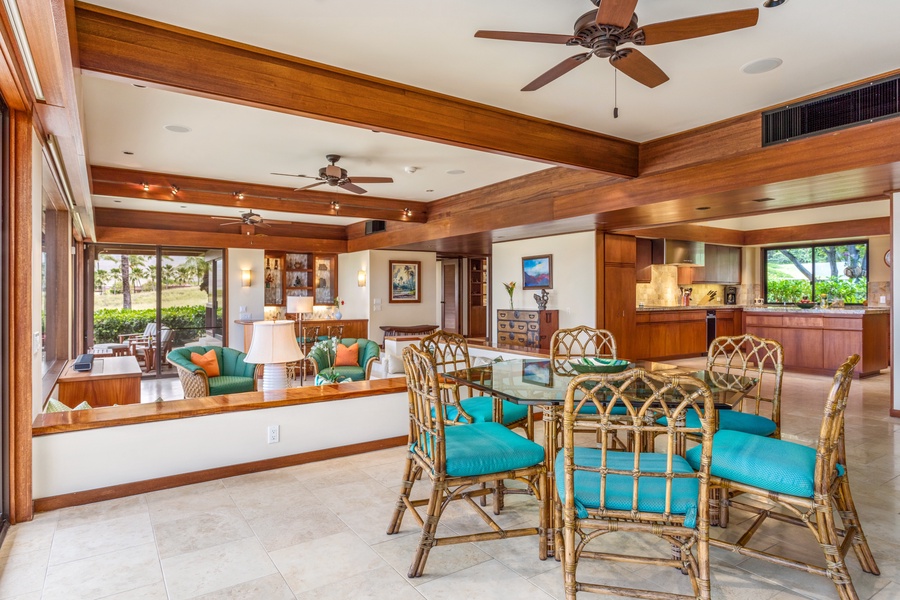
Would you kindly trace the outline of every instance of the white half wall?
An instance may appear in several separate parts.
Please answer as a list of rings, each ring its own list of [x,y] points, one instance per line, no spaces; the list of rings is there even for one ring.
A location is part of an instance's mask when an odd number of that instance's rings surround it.
[[[338,288],[339,296],[345,303],[340,309],[344,319],[369,319],[369,292],[370,288],[369,281],[369,251],[356,252],[338,255]],[[361,270],[366,272],[366,285],[361,287],[358,282],[358,275]]]
[[[400,393],[228,413],[40,436],[33,439],[33,494],[36,499],[267,459],[407,435],[408,426],[408,398],[406,392]],[[280,442],[268,445],[266,435],[270,425],[280,426]]]
[[[552,255],[552,278],[553,288],[548,290],[550,295],[547,308],[559,310],[559,328],[566,328],[584,325],[594,326],[596,322],[596,303],[595,294],[596,276],[595,233],[591,231],[578,233],[498,243],[492,245],[491,284],[492,304],[494,311],[490,318],[493,340],[497,339],[496,310],[508,308],[509,298],[503,283],[516,282],[513,303],[515,308],[533,310],[538,306],[532,295],[541,290],[522,290],[522,258],[527,256]]]
[[[234,320],[239,320],[242,306],[246,307],[253,320],[264,320],[264,250],[260,249],[228,248],[227,253],[227,306],[226,325],[228,329],[228,346],[243,352],[244,344],[243,326],[236,324]],[[247,288],[242,287],[241,273],[243,269],[251,269],[251,286]]]

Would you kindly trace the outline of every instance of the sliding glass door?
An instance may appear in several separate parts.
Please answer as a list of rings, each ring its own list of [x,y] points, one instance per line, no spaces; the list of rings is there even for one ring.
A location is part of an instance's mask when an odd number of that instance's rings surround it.
[[[175,372],[165,361],[166,354],[173,348],[193,344],[222,344],[224,333],[224,271],[223,250],[167,247],[95,245],[92,249],[92,258],[89,276],[94,282],[88,344],[94,354],[135,357],[147,377],[175,376]]]

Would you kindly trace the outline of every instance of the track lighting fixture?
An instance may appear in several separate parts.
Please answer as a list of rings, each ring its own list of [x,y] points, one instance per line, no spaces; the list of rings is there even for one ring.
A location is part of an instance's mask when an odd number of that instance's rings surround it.
[[[331,204],[331,206],[334,211],[338,211],[340,209],[340,205],[338,201],[332,201]]]
[[[172,189],[171,190],[173,195],[177,195],[179,193],[180,189],[178,186],[174,185],[172,185]]]
[[[244,195],[243,192],[234,192],[233,195],[237,200],[242,200],[244,199]]]
[[[150,191],[150,185],[147,183],[145,181],[142,185],[143,189],[143,191],[147,192]]]
[[[412,216],[412,212],[411,209],[407,208],[404,208],[403,211],[403,216],[408,218]]]

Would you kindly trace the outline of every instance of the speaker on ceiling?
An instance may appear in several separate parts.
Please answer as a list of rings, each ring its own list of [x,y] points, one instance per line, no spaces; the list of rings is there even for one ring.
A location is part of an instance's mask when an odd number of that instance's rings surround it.
[[[385,231],[386,227],[386,222],[383,220],[370,220],[365,222],[365,235],[369,235],[371,234]]]

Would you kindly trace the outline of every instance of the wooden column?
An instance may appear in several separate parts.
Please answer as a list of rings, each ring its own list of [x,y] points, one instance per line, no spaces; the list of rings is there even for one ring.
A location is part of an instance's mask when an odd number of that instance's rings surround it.
[[[32,486],[32,387],[33,383],[32,324],[33,295],[32,288],[33,266],[32,262],[33,242],[32,229],[32,120],[30,115],[19,111],[11,110],[9,119],[10,129],[10,153],[8,199],[9,204],[8,237],[9,250],[4,267],[9,275],[7,304],[9,319],[8,353],[6,367],[9,384],[9,448],[10,520],[12,524],[33,519]]]

